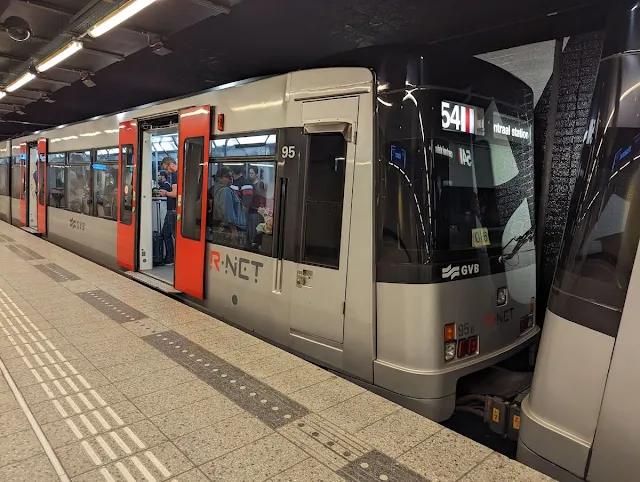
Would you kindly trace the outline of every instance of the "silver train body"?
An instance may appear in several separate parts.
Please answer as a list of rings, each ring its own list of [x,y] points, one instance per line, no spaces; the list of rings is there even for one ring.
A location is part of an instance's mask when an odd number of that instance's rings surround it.
[[[544,323],[531,392],[523,402],[517,459],[561,481],[611,482],[637,480],[640,472],[640,417],[637,412],[640,381],[636,345],[640,332],[640,256],[638,249],[640,230],[640,124],[638,118],[638,88],[640,84],[640,40],[637,27],[640,17],[637,6],[632,4],[615,14],[607,34],[591,112],[591,122],[585,136],[580,172],[575,188],[549,304]]]
[[[474,248],[473,258],[447,259],[445,250],[438,264],[427,259],[411,264],[404,261],[380,266],[380,186],[381,181],[377,165],[383,162],[380,145],[381,111],[395,102],[417,104],[423,100],[408,99],[404,81],[419,82],[404,76],[399,92],[386,94],[390,90],[380,71],[359,67],[335,67],[296,72],[236,85],[226,86],[198,94],[43,132],[11,141],[12,148],[47,137],[49,153],[80,151],[118,146],[119,122],[136,119],[139,123],[195,105],[211,105],[216,115],[224,113],[224,132],[213,122],[211,139],[255,132],[278,132],[277,162],[281,165],[282,146],[289,132],[309,133],[341,130],[329,124],[348,125],[344,132],[346,147],[342,216],[338,264],[332,267],[206,242],[204,300],[193,300],[209,312],[314,361],[371,386],[386,395],[435,420],[446,420],[454,411],[458,379],[507,358],[534,341],[540,329],[532,324],[535,289],[535,253],[530,240],[510,263],[497,263],[497,253],[533,224],[530,196],[524,193],[506,215],[491,254],[485,248]],[[48,205],[46,239],[101,264],[118,269],[116,221]],[[455,343],[475,335],[475,353],[445,360],[446,342]],[[508,181],[517,184],[516,173],[533,168],[528,146],[517,168],[511,154],[514,171]],[[436,144],[425,140],[423,128],[420,161],[424,167]],[[140,259],[148,257],[149,243],[141,234],[136,255]],[[417,275],[395,275],[404,266],[425,272]],[[427,220],[415,229],[430,239]],[[440,113],[436,111],[432,130],[440,132]],[[11,210],[15,222],[20,205],[13,198]],[[497,110],[495,99],[489,99],[484,111]],[[506,300],[497,303],[497,292],[507,288]],[[400,268],[391,275],[380,275],[392,265]],[[144,150],[146,133],[140,133],[140,151]],[[6,200],[0,197],[0,212],[7,212]],[[446,340],[445,325],[456,325]],[[143,216],[139,232],[147,230]],[[139,154],[144,172],[145,152]],[[141,186],[141,198],[150,194]],[[296,236],[295,231],[283,232],[285,236]],[[510,78],[521,91],[523,85]]]

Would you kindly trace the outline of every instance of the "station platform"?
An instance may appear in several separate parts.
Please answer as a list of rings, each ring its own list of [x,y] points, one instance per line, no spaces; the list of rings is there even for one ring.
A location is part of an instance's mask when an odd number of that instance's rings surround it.
[[[263,481],[292,482],[381,481],[414,482],[546,481],[551,479],[308,362],[140,284],[5,223],[0,223],[0,363],[4,377],[0,378],[0,481],[147,482]]]

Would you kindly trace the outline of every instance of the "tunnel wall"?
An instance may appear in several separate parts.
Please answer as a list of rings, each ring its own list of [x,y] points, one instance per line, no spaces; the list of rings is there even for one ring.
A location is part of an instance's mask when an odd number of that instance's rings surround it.
[[[604,32],[594,32],[569,38],[564,48],[561,61],[557,113],[554,127],[548,124],[552,76],[535,108],[534,119],[536,186],[536,192],[539,197],[544,159],[544,154],[550,143],[549,129],[554,129],[551,175],[541,257],[542,268],[539,275],[538,308],[538,323],[542,322],[559,253],[573,187],[578,171],[583,138],[587,125],[604,37]],[[540,206],[538,198],[536,204]]]

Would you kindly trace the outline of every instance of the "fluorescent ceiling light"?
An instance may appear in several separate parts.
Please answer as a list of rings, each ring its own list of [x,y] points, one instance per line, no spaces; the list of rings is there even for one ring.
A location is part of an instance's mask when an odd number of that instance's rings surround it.
[[[46,59],[42,62],[36,65],[36,70],[39,72],[43,72],[49,69],[62,62],[71,56],[75,53],[83,48],[83,44],[81,42],[73,40],[64,47]]]
[[[154,2],[156,0],[132,0],[127,3],[99,22],[88,30],[89,36],[96,38],[117,26],[140,11]]]
[[[2,91],[0,91],[0,99],[6,96],[6,93]]]
[[[32,80],[36,77],[32,72],[27,72],[12,83],[5,88],[6,92],[13,92],[18,89],[22,87]]]

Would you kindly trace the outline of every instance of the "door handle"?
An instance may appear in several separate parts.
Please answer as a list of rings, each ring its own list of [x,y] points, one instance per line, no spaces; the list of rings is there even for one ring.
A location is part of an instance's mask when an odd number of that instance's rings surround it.
[[[304,269],[300,270],[297,270],[296,275],[296,284],[298,288],[303,287],[311,287],[311,282],[313,278],[313,271]]]

